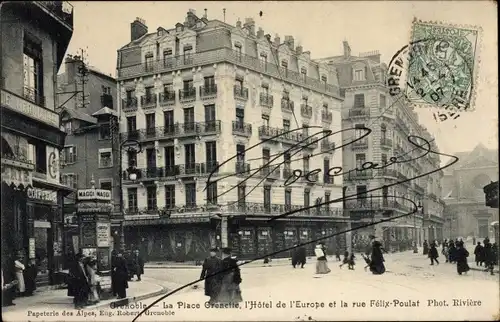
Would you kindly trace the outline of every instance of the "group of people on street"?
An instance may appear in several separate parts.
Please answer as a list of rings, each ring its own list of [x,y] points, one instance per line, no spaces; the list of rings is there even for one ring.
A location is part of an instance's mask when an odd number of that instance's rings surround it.
[[[3,259],[2,272],[2,307],[16,305],[13,301],[16,297],[32,296],[36,289],[36,278],[38,274],[38,271],[35,259],[26,259],[22,251],[19,251],[14,259],[8,257]]]
[[[480,244],[482,243],[478,241],[474,251],[476,266],[484,266],[486,271],[490,271],[490,274],[493,275],[493,270],[495,265],[498,265],[499,258],[498,255],[498,247],[496,242],[492,244],[487,237],[483,241],[484,246]]]
[[[210,251],[210,256],[203,262],[200,280],[204,279],[205,289],[205,295],[210,297],[209,302],[211,304],[233,304],[243,301],[241,293],[240,285],[242,281],[240,270],[238,266],[236,257],[231,255],[232,250],[229,248],[222,248],[222,259],[217,256],[218,249],[213,247]]]

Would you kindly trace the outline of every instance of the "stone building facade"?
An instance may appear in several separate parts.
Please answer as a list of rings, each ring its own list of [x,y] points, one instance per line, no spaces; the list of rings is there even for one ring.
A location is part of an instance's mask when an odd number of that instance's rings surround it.
[[[206,15],[200,18],[191,10],[184,21],[167,30],[161,27],[149,34],[145,23],[139,19],[131,24],[131,42],[118,51],[118,89],[121,132],[123,141],[140,142],[142,153],[128,152],[125,144],[122,169],[137,168],[138,178],[132,182],[124,172],[123,198],[125,207],[126,241],[140,246],[152,257],[180,260],[203,258],[211,245],[230,246],[242,259],[275,252],[275,256],[288,256],[289,252],[279,252],[297,243],[309,241],[346,228],[348,221],[343,215],[341,202],[300,212],[299,210],[317,203],[342,197],[342,177],[331,177],[325,174],[329,168],[342,165],[342,151],[334,148],[342,141],[338,134],[314,143],[307,137],[325,129],[335,132],[340,130],[340,112],[342,100],[336,76],[327,65],[311,61],[310,53],[295,45],[293,36],[286,36],[283,43],[277,35],[274,40],[261,29],[256,30],[254,21],[250,18],[233,26],[217,20],[209,20]],[[308,182],[303,178],[284,188],[284,183],[296,168],[305,173],[313,171]],[[345,238],[338,237],[327,240],[331,247],[345,247]],[[294,215],[270,222],[269,219],[290,210],[298,210]],[[217,183],[208,184],[207,179],[211,172]],[[294,144],[299,147],[286,153]],[[313,244],[306,246],[312,254]]]

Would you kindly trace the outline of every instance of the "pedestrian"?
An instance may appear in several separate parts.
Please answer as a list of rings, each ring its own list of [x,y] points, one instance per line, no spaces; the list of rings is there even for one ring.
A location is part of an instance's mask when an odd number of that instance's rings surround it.
[[[458,242],[457,245],[455,256],[455,260],[457,264],[457,271],[460,276],[461,274],[466,272],[470,270],[470,269],[467,262],[467,257],[469,256],[469,252],[465,249],[464,244],[463,242]]]
[[[145,274],[144,273],[144,261],[138,249],[137,248],[134,252],[133,258],[134,264],[133,266],[135,270],[135,274],[137,275],[137,280],[140,281],[141,281],[141,275]]]
[[[354,270],[355,262],[356,257],[355,256],[353,251],[350,255],[348,263],[348,269],[353,270]]]
[[[340,252],[338,247],[336,247],[335,252],[335,256],[337,261],[341,261]]]
[[[5,273],[3,268],[3,266],[1,270],[2,276],[2,307],[6,307],[15,305],[13,301],[15,297],[17,281],[14,276],[15,275],[10,273],[14,270],[6,268]],[[8,260],[5,262],[5,266],[9,265]]]
[[[429,248],[427,240],[424,240],[423,245],[423,255],[428,255]]]
[[[128,281],[131,281],[136,272],[135,262],[133,256],[132,252],[130,250],[126,250],[124,254],[123,255],[124,260],[125,258],[126,267],[127,265],[128,277]]]
[[[483,258],[485,265],[485,271],[490,271],[490,275],[494,275],[494,260],[495,262],[494,255],[492,245],[489,240],[488,238],[485,238],[483,242],[484,244],[484,258]]]
[[[111,288],[112,294],[113,296],[117,296],[117,293],[115,289],[115,279],[116,273],[114,268],[116,267],[117,251],[116,249],[113,249],[111,253]]]
[[[20,296],[24,296],[26,291],[25,284],[24,275],[25,265],[23,264],[23,260],[24,258],[22,252],[18,252],[16,260],[14,261],[15,273],[17,282],[17,289]]]
[[[315,250],[315,254],[317,258],[316,269],[316,274],[328,274],[331,270],[328,268],[326,256],[323,250],[323,248],[321,244],[317,244]]]
[[[217,252],[217,248],[211,248],[210,251],[210,256],[204,260],[202,267],[202,271],[199,279],[204,279],[205,295],[210,297],[209,303],[214,304],[217,300],[220,289],[221,285],[221,277],[219,273],[222,267],[222,260],[216,256]]]
[[[450,263],[456,263],[456,250],[457,250],[454,242],[452,240],[449,244],[448,253],[448,258]]]
[[[448,253],[449,255],[449,250],[447,244],[443,244],[442,253],[445,258],[445,261],[446,263],[449,262],[449,258]]]
[[[35,264],[35,259],[30,259],[28,262],[24,271],[25,289],[26,287],[25,295],[28,296],[32,296],[36,289],[36,278],[38,271],[36,263]]]
[[[301,245],[297,249],[297,265],[300,265],[302,269],[304,266],[306,262],[306,251],[305,247]]]
[[[295,268],[298,262],[298,246],[299,245],[295,244],[292,252],[292,256],[291,259],[293,268]]]
[[[217,302],[226,304],[231,303],[238,303],[243,301],[241,293],[240,285],[242,281],[241,274],[239,267],[238,267],[236,258],[232,257],[230,248],[224,248],[222,251],[223,254],[222,265],[220,273],[221,285],[219,293],[217,298]]]
[[[347,250],[345,251],[343,256],[344,256],[342,263],[342,264],[339,265],[339,266],[341,269],[343,265],[348,264],[349,260],[349,253]]]
[[[439,257],[437,248],[436,248],[437,246],[435,242],[432,242],[430,248],[429,253],[429,257],[431,261],[431,265],[434,265],[434,260],[439,266],[439,261],[436,259]]]
[[[382,245],[379,241],[375,240],[372,244],[372,250],[370,260],[370,271],[374,274],[379,275],[384,273],[385,271],[384,258],[382,253],[383,247],[382,249]]]
[[[493,261],[494,267],[496,264],[497,266],[499,261],[498,252],[498,246],[496,242],[495,241],[492,245],[492,249],[494,262]]]
[[[481,244],[481,242],[477,242],[477,244],[474,250],[474,251],[476,266],[481,266],[481,265],[483,261],[482,257],[484,253],[483,251],[483,247]]]
[[[90,290],[89,289],[89,294],[88,303],[91,304],[95,304],[99,302],[100,300],[99,295],[97,290],[98,288],[99,280],[98,282],[97,267],[97,260],[94,258],[87,258],[86,260],[85,267],[88,278]]]
[[[114,269],[115,277],[115,281],[114,290],[120,299],[126,298],[126,290],[128,287],[129,273],[126,260],[125,259],[122,252],[118,250]]]
[[[476,244],[476,239],[474,235],[472,239],[473,240],[473,244]]]
[[[88,296],[90,291],[90,287],[88,277],[86,270],[84,266],[84,262],[85,258],[81,252],[76,255],[76,262],[70,270],[70,279],[68,289],[68,295],[74,297],[74,304],[76,309],[81,309],[88,304]]]

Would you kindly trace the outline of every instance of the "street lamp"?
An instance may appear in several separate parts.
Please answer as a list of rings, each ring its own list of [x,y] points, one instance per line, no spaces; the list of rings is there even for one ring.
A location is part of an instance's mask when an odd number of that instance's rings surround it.
[[[416,253],[418,253],[418,251],[416,239],[417,234],[416,219],[416,212],[414,215],[414,232],[415,236],[414,238],[415,240],[413,252]],[[424,210],[423,204],[419,200],[417,207],[418,210],[422,215],[423,218]],[[424,223],[422,220],[422,228],[424,228]]]

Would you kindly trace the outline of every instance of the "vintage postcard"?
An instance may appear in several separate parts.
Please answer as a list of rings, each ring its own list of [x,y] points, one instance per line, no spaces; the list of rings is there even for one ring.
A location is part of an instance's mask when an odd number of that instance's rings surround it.
[[[356,321],[500,320],[498,176],[498,81],[497,4],[492,1],[227,1],[4,1],[0,2],[1,179],[2,320],[7,321]]]

